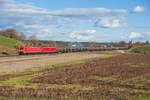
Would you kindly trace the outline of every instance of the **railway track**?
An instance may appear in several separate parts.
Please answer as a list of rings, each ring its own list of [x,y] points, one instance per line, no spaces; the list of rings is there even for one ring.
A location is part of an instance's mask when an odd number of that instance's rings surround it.
[[[34,55],[51,55],[58,54],[58,52],[54,53],[44,54],[32,54],[20,55],[19,54],[13,55],[8,55],[0,56],[0,58],[4,58],[3,57],[5,58],[10,57],[17,57],[17,56],[21,57]]]
[[[20,56],[18,55],[6,55],[4,56],[0,56],[1,58],[3,57],[7,58],[5,57],[11,57]]]
[[[19,55],[15,54],[17,55],[12,55],[0,56],[0,58],[5,57],[5,58],[8,57],[17,57],[17,56],[21,57],[35,55],[48,55],[53,54],[66,53],[79,52],[93,51],[104,51],[117,50],[126,50],[130,48],[127,47],[118,47],[114,48],[92,48],[85,50],[72,49],[72,50],[61,49],[56,52],[45,54],[29,54],[21,55],[17,54]]]

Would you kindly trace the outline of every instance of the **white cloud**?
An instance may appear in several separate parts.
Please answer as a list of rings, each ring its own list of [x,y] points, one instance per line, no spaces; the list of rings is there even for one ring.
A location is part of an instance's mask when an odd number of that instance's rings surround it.
[[[150,28],[150,26],[135,26],[135,28],[139,28],[143,29]]]
[[[87,30],[86,33],[92,34],[96,33],[96,30]]]
[[[19,28],[19,26],[24,28],[27,29],[39,29],[40,27],[40,29],[44,27],[41,25],[34,24],[32,25],[27,25],[23,22],[19,22],[15,24],[17,25],[15,26],[18,26]]]
[[[112,10],[104,8],[69,8],[67,9],[56,11],[51,12],[51,14],[56,16],[65,17],[69,18],[76,19],[84,21],[85,19],[86,23],[88,21],[94,23],[95,23],[95,26],[106,27],[113,27],[111,28],[125,26],[125,15],[127,12],[126,10],[120,9]],[[95,20],[97,20],[96,23],[95,22]]]
[[[50,29],[46,28],[42,28],[38,30],[31,30],[33,31],[25,30],[24,33],[29,33],[28,36],[31,36],[31,34],[36,34],[38,38],[38,39],[42,40],[40,39],[51,39],[52,36],[55,36],[56,32],[57,31]]]
[[[96,30],[88,30],[84,32],[82,32],[74,31],[70,33],[69,37],[73,40],[80,40],[78,41],[82,40],[86,40],[87,41],[94,38],[94,33],[96,33]]]
[[[126,14],[127,11],[122,9],[110,10],[111,9],[101,8],[68,8],[66,9],[57,11],[53,11],[49,13],[56,16],[71,17],[98,17],[98,18],[102,17],[106,16],[104,17],[108,16],[113,17],[117,16],[121,17],[119,16],[125,16],[122,14]]]
[[[57,18],[55,18],[52,16],[47,14],[48,12],[47,10],[37,7],[27,4],[15,3],[15,2],[11,0],[7,0],[7,2],[3,0],[1,0],[0,7],[0,19],[1,27],[4,27],[9,25],[14,26],[15,26],[15,23],[24,22],[24,24],[30,25],[35,24],[45,25],[50,23],[54,23],[54,21],[52,20],[56,19],[57,21]]]
[[[88,40],[94,38],[94,36],[87,36],[77,35],[76,39],[77,38],[79,40]]]
[[[123,24],[120,20],[122,19],[109,19],[105,18],[103,19],[102,19],[96,22],[95,25],[95,26],[105,28],[115,28],[125,26],[125,21]]]
[[[150,32],[148,32],[146,33],[150,35]]]
[[[30,34],[38,34],[39,36],[44,38],[45,37],[41,35],[44,34],[46,38],[46,33],[49,37],[57,33],[53,30],[54,31],[51,31],[50,26],[53,27],[60,25],[62,25],[68,23],[74,23],[72,22],[79,23],[85,22],[87,23],[91,23],[95,24],[95,21],[98,20],[97,22],[97,26],[110,27],[118,27],[123,26],[122,23],[123,20],[124,22],[125,15],[127,12],[126,10],[122,9],[117,9],[113,10],[105,8],[69,8],[62,10],[57,10],[51,11],[47,9],[39,8],[41,7],[34,6],[30,4],[16,3],[15,0],[0,0],[0,27],[3,29],[9,26],[19,29],[19,31],[23,32],[28,36],[30,36]],[[87,31],[80,33],[79,31],[78,36],[76,36],[75,35],[76,39],[80,39],[87,40],[93,38],[92,34],[96,33],[96,30],[87,30]],[[108,21],[103,21],[106,17]],[[57,34],[57,35],[61,36],[58,34]]]
[[[128,40],[128,41],[132,39],[132,40],[137,41],[141,41],[150,40],[150,32],[138,33],[140,32],[132,32],[128,35],[129,34],[122,34],[120,37],[121,41],[122,39],[123,41]]]
[[[145,11],[145,8],[140,6],[136,6],[133,10],[134,13],[140,13]]]
[[[46,38],[53,36],[52,33],[55,33],[51,30],[46,30],[48,29],[43,30],[45,29],[42,30],[40,31],[44,33],[42,34],[37,34],[37,37],[41,39],[46,39],[44,38],[48,39]]]
[[[146,37],[150,39],[150,32],[146,32],[145,35],[148,36]]]
[[[131,39],[135,39],[142,38],[143,37],[141,33],[135,32],[131,32],[129,36],[127,36]]]

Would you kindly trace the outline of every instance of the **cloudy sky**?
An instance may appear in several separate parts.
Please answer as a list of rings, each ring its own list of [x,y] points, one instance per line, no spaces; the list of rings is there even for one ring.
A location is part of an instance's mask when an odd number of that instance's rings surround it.
[[[12,27],[13,27],[22,32],[28,37],[32,35],[32,34],[36,34],[40,40],[49,40],[70,41],[87,41],[104,42],[108,42],[127,41],[131,40],[136,41],[143,41],[150,40],[150,0],[0,0],[0,30],[6,29]]]

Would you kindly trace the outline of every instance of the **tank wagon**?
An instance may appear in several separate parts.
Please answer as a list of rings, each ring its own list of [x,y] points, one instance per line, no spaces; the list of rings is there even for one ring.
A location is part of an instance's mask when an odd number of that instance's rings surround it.
[[[88,50],[88,47],[84,46],[67,46],[66,49],[67,52],[71,51],[72,52],[80,51],[84,51]]]

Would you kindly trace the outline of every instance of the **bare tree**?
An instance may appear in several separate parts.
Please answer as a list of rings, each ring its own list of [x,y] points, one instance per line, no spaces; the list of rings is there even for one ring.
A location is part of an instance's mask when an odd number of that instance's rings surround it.
[[[13,38],[14,39],[19,40],[20,33],[14,28],[10,28],[5,31],[7,33],[4,33],[9,35],[9,38]]]
[[[18,40],[19,40],[20,33],[14,28],[9,28],[9,29],[1,31],[0,30],[0,34],[6,37],[11,38]]]
[[[25,40],[26,38],[26,37],[23,32],[21,32],[19,38],[19,40]]]
[[[149,43],[148,39],[145,43],[145,44],[149,44]]]
[[[30,36],[29,39],[32,40],[37,40],[37,35],[34,34]]]
[[[28,38],[31,40],[32,46],[37,46],[38,41],[37,40],[37,35],[33,34]]]

